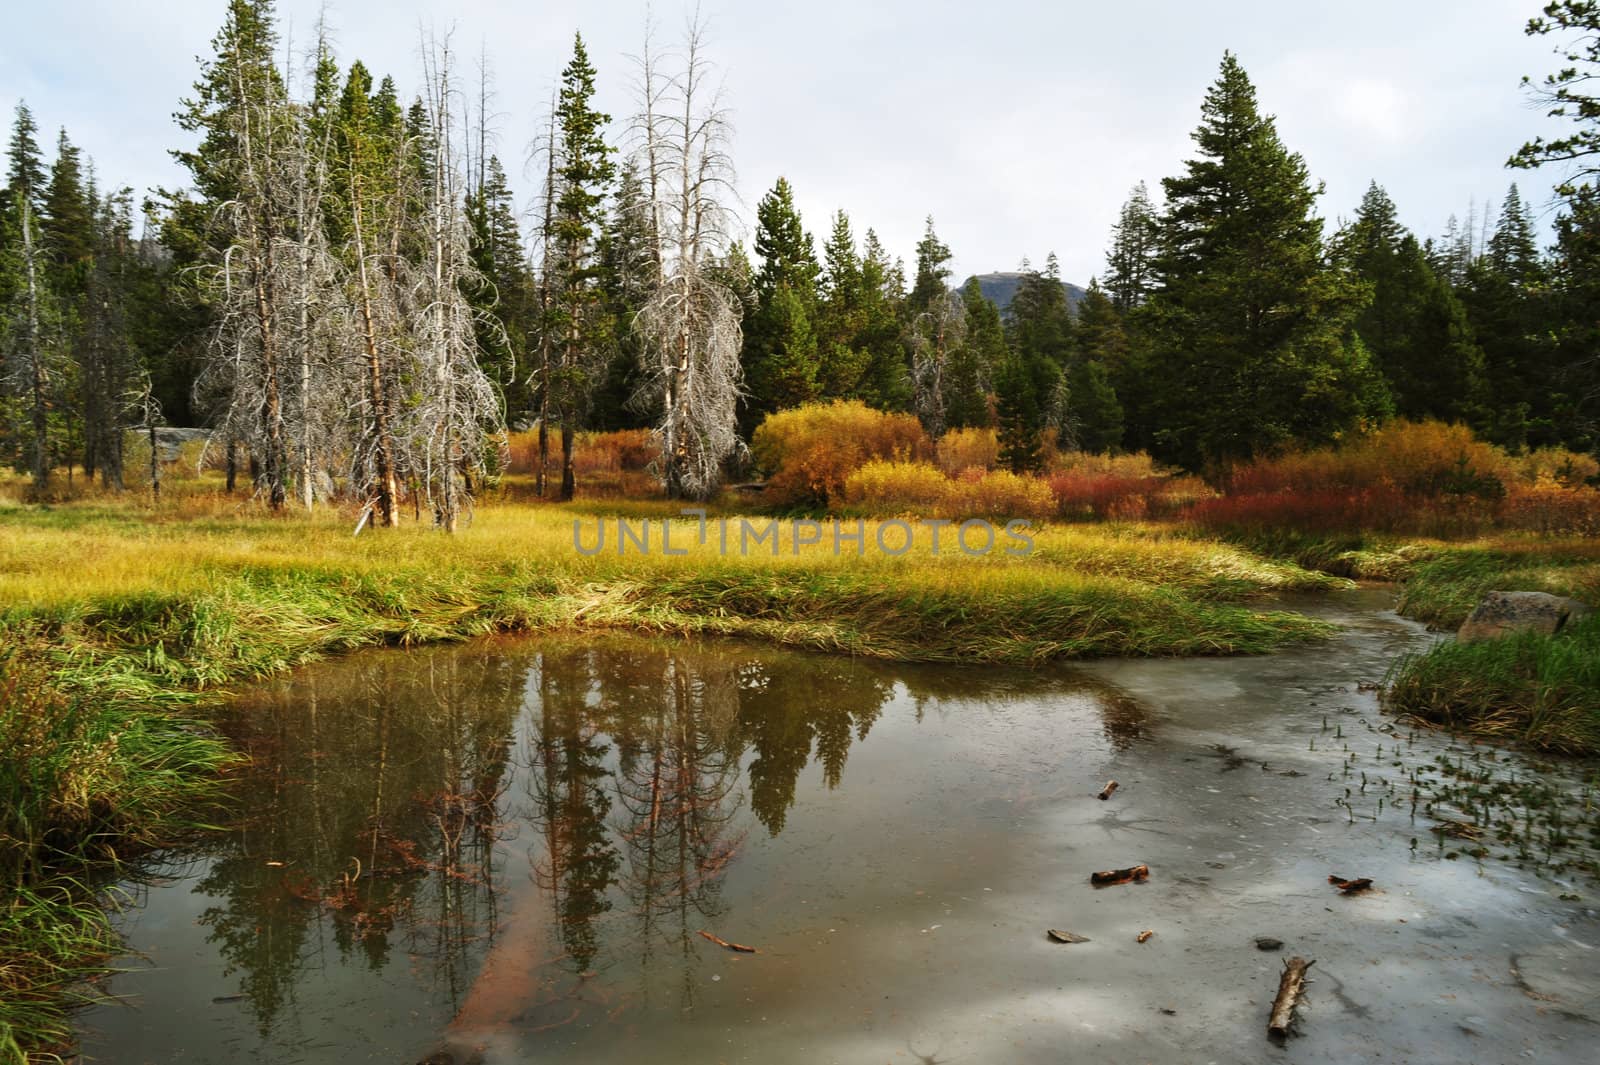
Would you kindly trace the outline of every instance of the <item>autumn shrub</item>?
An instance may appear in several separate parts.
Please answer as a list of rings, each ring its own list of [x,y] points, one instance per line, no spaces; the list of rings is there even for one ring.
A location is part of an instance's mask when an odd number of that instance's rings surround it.
[[[970,468],[993,470],[998,463],[999,445],[996,430],[989,428],[966,428],[948,431],[937,443],[935,449],[937,465],[947,475],[954,478]]]
[[[1600,478],[1600,461],[1593,456],[1569,451],[1558,447],[1548,447],[1534,450],[1512,460],[1517,479],[1525,485],[1550,485],[1561,488],[1576,488]]]
[[[1584,487],[1567,487],[1548,480],[1537,484],[1515,486],[1509,491],[1498,512],[1499,524],[1505,528],[1551,535],[1600,536],[1600,490]]]
[[[1308,486],[1357,490],[1393,486],[1410,495],[1429,496],[1452,494],[1492,498],[1503,493],[1504,486],[1516,477],[1516,463],[1500,449],[1476,439],[1468,427],[1437,422],[1413,422],[1400,420],[1333,446],[1261,458],[1233,469],[1226,480],[1229,493],[1243,495],[1304,489]]]
[[[1105,475],[1131,479],[1156,477],[1163,473],[1150,456],[1143,452],[1116,454],[1104,454],[1072,450],[1059,450],[1047,439],[1041,450],[1041,467],[1048,473],[1066,472]]]
[[[1006,470],[984,471],[969,469],[953,482],[946,500],[946,517],[982,517],[1009,520],[1015,518],[1042,520],[1052,517],[1055,511],[1055,500],[1047,481],[1027,475],[1018,475]]]
[[[840,401],[812,404],[768,415],[752,437],[752,450],[757,466],[767,474],[766,498],[779,505],[822,506],[841,498],[848,476],[874,459],[904,462],[926,460],[933,450],[919,422],[910,414],[881,412],[858,401]]]
[[[843,501],[868,513],[897,513],[909,508],[918,508],[930,514],[939,513],[952,491],[953,483],[938,467],[927,463],[873,460],[851,473],[844,484]]]
[[[577,434],[574,455],[574,469],[577,474],[616,473],[624,471],[641,471],[647,468],[659,454],[659,447],[653,434],[647,428],[606,432],[585,432]]]

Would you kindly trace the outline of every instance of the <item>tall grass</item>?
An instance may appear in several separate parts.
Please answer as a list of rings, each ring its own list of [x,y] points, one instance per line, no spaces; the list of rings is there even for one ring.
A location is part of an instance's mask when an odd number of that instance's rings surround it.
[[[116,942],[85,878],[124,855],[159,842],[185,826],[183,812],[212,791],[218,770],[231,758],[223,744],[193,722],[131,708],[101,693],[93,698],[61,688],[55,664],[37,641],[43,634],[19,624],[6,633],[12,639],[0,655],[0,899],[0,1062],[21,1061],[25,1053],[69,1043],[68,1009],[80,996],[84,978],[97,973]]]
[[[1384,702],[1391,708],[1449,728],[1562,754],[1600,755],[1600,619],[1599,615],[1554,636],[1526,632],[1465,644],[1445,642],[1423,653],[1400,658],[1393,666]]]

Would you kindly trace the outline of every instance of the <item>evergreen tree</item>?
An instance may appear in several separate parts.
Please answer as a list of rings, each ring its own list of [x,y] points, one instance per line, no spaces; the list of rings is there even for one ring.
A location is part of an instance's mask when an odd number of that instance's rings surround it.
[[[637,164],[630,160],[621,167],[614,206],[602,238],[600,255],[607,310],[611,318],[614,348],[595,398],[592,420],[594,428],[605,431],[648,427],[659,413],[641,408],[636,401],[643,396],[642,362],[644,354],[637,331],[632,327],[636,316],[648,297],[648,284],[652,266],[651,251],[655,246],[649,212],[643,207],[643,188]]]
[[[1467,267],[1460,291],[1472,329],[1483,350],[1490,409],[1482,427],[1490,439],[1507,447],[1544,446],[1562,442],[1560,423],[1569,420],[1574,398],[1558,383],[1562,373],[1548,338],[1548,304],[1531,219],[1522,205],[1516,185],[1510,188],[1495,231],[1486,244],[1486,252]]]
[[[499,387],[508,412],[526,412],[532,401],[527,389],[528,338],[535,312],[533,279],[529,270],[509,184],[498,157],[490,153],[485,160],[483,179],[468,196],[465,209],[471,240],[470,252],[474,266],[486,282],[468,295],[480,315],[479,344],[484,354],[484,368]]]
[[[964,285],[961,294],[965,315],[965,341],[950,361],[946,393],[946,426],[951,429],[985,427],[991,424],[990,400],[997,371],[1009,356],[1002,320],[998,307],[982,293],[978,279],[972,276]]]
[[[1202,108],[1203,121],[1193,136],[1199,152],[1181,176],[1164,180],[1168,206],[1161,224],[1161,251],[1157,274],[1162,287],[1142,310],[1151,339],[1153,450],[1160,459],[1192,469],[1226,464],[1289,444],[1326,442],[1374,411],[1377,382],[1349,326],[1360,306],[1360,291],[1324,263],[1320,219],[1312,212],[1320,189],[1311,185],[1302,159],[1282,146],[1273,119],[1258,112],[1254,87],[1233,55],[1227,52]]]
[[[1153,289],[1155,264],[1158,246],[1158,215],[1150,200],[1146,184],[1141,181],[1136,185],[1119,213],[1118,221],[1113,228],[1111,247],[1107,253],[1107,294],[1118,311],[1125,313],[1145,302]]]
[[[1066,374],[1070,435],[1078,449],[1096,454],[1111,452],[1120,448],[1124,432],[1124,413],[1107,369],[1100,361],[1085,358],[1077,361]]]
[[[1125,433],[1125,414],[1120,395],[1121,388],[1128,388],[1135,374],[1130,355],[1130,344],[1121,315],[1096,279],[1092,279],[1088,289],[1078,306],[1075,330],[1077,349],[1066,379],[1070,420],[1076,445],[1083,450],[1101,452],[1117,450],[1122,446]]]
[[[908,303],[908,311],[914,317],[926,313],[944,301],[948,293],[948,282],[951,272],[949,265],[952,255],[950,248],[939,239],[936,233],[932,216],[928,216],[925,223],[925,234],[916,247],[916,272]]]
[[[1374,182],[1365,194],[1352,224],[1334,238],[1335,252],[1341,263],[1370,288],[1371,298],[1355,319],[1355,328],[1392,395],[1395,412],[1403,417],[1479,422],[1483,397],[1484,361],[1462,307],[1448,285],[1438,278],[1415,238],[1399,223],[1395,206],[1385,191]]]
[[[1003,360],[996,374],[996,416],[1000,463],[1014,473],[1021,474],[1037,469],[1040,457],[1040,433],[1044,420],[1036,383],[1026,364],[1019,356],[1012,354]]]
[[[592,109],[596,78],[580,35],[575,38],[573,58],[564,70],[557,113],[558,152],[553,241],[557,255],[552,282],[552,321],[548,326],[560,339],[560,362],[552,378],[552,400],[562,428],[562,479],[559,499],[570,500],[576,491],[573,464],[575,436],[611,349],[613,322],[605,312],[598,242],[605,220],[602,206],[616,171],[602,131],[610,116]]]
[[[818,371],[818,391],[822,398],[858,398],[861,380],[869,365],[870,354],[860,340],[867,314],[868,299],[862,262],[858,252],[848,216],[841,210],[836,213],[829,239],[825,245],[817,321],[819,362]]]
[[[762,263],[755,277],[756,307],[748,322],[743,347],[744,373],[749,392],[741,407],[741,429],[747,436],[767,413],[805,403],[819,395],[818,339],[814,322],[817,311],[817,282],[820,271],[810,234],[805,231],[787,179],[780,177],[771,191],[758,204],[754,248]]]
[[[20,196],[31,208],[36,218],[44,213],[46,184],[44,167],[37,139],[38,126],[25,102],[19,102],[15,108],[12,130],[8,143],[8,161],[6,191],[7,211],[14,211],[14,200]]]
[[[857,342],[867,359],[857,390],[859,397],[869,405],[882,410],[906,410],[910,402],[911,388],[902,336],[902,321],[906,299],[902,269],[892,261],[874,231],[869,229],[864,238],[861,264],[863,304]]]

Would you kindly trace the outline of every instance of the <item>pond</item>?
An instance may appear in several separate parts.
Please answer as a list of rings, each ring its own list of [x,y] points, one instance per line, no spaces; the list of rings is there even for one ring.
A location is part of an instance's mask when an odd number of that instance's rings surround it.
[[[1371,691],[1394,655],[1432,638],[1386,609],[1391,595],[1370,589],[1290,603],[1344,625],[1334,642],[1262,658],[1113,661],[1036,671],[890,665],[737,644],[672,642],[625,636],[498,639],[454,647],[364,653],[314,666],[239,699],[227,726],[252,761],[234,780],[228,825],[187,850],[159,854],[142,867],[119,924],[135,952],[108,988],[118,999],[80,1015],[83,1054],[102,1062],[989,1063],[1410,1060],[1591,1061],[1600,1013],[1600,925],[1593,878],[1547,853],[1519,863],[1428,831],[1445,811],[1412,805],[1422,783],[1486,752],[1385,720]],[[1264,1032],[1284,957],[1316,958],[1311,994],[1287,1052]],[[1589,802],[1581,766],[1549,769],[1567,803]],[[1090,872],[1148,863],[1148,881],[1094,888]],[[1344,896],[1328,875],[1373,878],[1372,891]],[[1488,751],[1495,773],[1529,773],[1522,760]],[[1070,946],[1048,940],[1050,927],[1088,937]]]

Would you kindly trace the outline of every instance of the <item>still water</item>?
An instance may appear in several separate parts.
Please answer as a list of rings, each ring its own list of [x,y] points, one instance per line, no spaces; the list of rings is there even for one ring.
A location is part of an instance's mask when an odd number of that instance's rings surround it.
[[[1333,643],[1264,658],[1110,662],[1037,672],[876,664],[737,644],[669,642],[627,637],[495,640],[448,648],[361,654],[308,668],[239,700],[228,728],[252,760],[234,782],[227,830],[146,864],[120,925],[137,954],[109,987],[118,1000],[81,1015],[83,1054],[101,1062],[930,1063],[1346,1061],[1594,1061],[1600,1022],[1600,926],[1592,881],[1497,861],[1447,860],[1421,818],[1352,790],[1356,760],[1395,776],[1452,748],[1448,738],[1386,724],[1368,689],[1393,655],[1431,638],[1386,610],[1386,593],[1367,590],[1295,604],[1346,626]],[[1317,958],[1300,1035],[1283,1050],[1264,1031],[1283,956]],[[1094,889],[1091,871],[1148,862],[1149,882]],[[1329,873],[1375,878],[1374,892],[1344,898],[1326,883]],[[1070,929],[1089,943],[1053,944],[1045,929]],[[1282,939],[1282,952],[1259,951],[1256,936]],[[1122,785],[1109,802],[1093,797],[1113,777]]]

